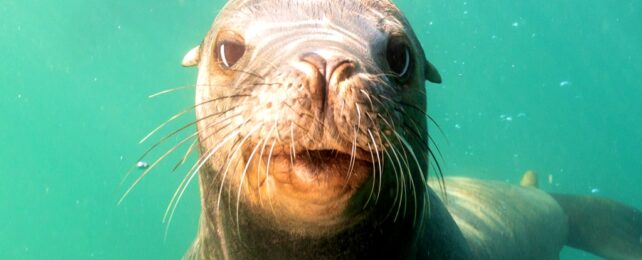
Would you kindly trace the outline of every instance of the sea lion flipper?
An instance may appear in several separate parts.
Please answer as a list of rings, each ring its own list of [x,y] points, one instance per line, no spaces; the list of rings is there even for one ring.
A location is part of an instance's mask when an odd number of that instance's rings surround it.
[[[538,188],[538,178],[537,174],[533,171],[531,170],[527,170],[523,175],[520,181],[520,186],[525,187],[529,187]]]
[[[197,66],[200,61],[200,58],[201,46],[200,44],[189,51],[184,57],[182,61],[182,66],[187,67]]]
[[[425,78],[429,81],[433,83],[442,83],[442,79],[439,72],[438,71],[434,65],[432,64],[427,60],[425,60],[425,68],[424,72],[425,74]]]
[[[554,198],[562,207],[568,217],[569,231],[567,245],[587,251],[591,252],[607,259],[642,259],[642,213],[638,210],[614,201],[602,198],[587,196],[560,194],[551,194]]]

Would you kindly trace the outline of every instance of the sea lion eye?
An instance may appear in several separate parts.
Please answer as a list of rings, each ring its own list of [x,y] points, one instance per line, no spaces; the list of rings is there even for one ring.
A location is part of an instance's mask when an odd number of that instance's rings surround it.
[[[219,63],[223,68],[228,69],[235,65],[241,58],[245,52],[245,45],[240,42],[228,40],[223,40],[218,42],[216,47],[216,51],[217,59]]]
[[[395,75],[397,77],[402,80],[407,78],[410,73],[412,66],[412,60],[411,53],[410,49],[406,43],[401,40],[396,39],[392,38],[388,43],[386,56],[388,64],[390,69]]]

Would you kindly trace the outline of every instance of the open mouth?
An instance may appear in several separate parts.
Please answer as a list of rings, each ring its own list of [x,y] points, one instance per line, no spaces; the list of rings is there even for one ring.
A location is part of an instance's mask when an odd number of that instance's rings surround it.
[[[341,152],[337,150],[304,150],[293,155],[288,153],[283,153],[274,155],[274,160],[287,164],[286,168],[288,168],[289,178],[292,184],[309,184],[327,182],[338,182],[344,187],[354,175],[362,174],[366,170],[370,171],[372,166],[372,162],[354,154],[349,154]],[[305,183],[298,183],[295,181],[300,181]]]
[[[271,156],[265,155],[260,159],[256,155],[252,160],[252,166],[259,171],[258,175],[248,174],[252,179],[252,176],[262,176],[257,185],[262,186],[266,184],[266,179],[270,179],[269,183],[277,185],[278,189],[300,199],[308,199],[315,204],[323,204],[349,197],[364,184],[369,177],[373,175],[373,160],[369,152],[367,157],[361,155],[357,157],[357,152],[347,153],[332,149],[310,150],[300,150],[293,154],[291,150],[279,149],[272,152]],[[252,183],[257,183],[251,180]]]
[[[350,167],[354,168],[357,164],[366,163],[371,164],[370,158],[366,159],[356,153],[352,154],[348,154],[337,150],[306,150],[298,154],[296,158],[293,158],[295,163],[303,163],[308,164],[312,167],[318,168],[317,171],[323,171],[328,168],[337,169],[337,174],[341,174],[340,169],[346,167],[350,168]]]

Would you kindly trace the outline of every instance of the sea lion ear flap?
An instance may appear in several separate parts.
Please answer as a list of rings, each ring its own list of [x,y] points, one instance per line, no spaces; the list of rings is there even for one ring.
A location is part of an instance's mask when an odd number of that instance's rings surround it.
[[[201,48],[200,44],[189,51],[184,57],[182,61],[182,66],[186,67],[190,67],[198,65],[200,61]]]
[[[433,83],[442,83],[442,79],[437,69],[427,60],[425,60],[425,66],[424,64],[425,72],[424,70],[425,77],[427,80]]]

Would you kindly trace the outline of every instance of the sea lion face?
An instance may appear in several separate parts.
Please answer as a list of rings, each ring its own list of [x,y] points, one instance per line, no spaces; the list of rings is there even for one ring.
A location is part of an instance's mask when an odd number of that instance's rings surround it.
[[[422,49],[406,21],[397,8],[389,2],[362,0],[326,1],[276,0],[272,1],[240,0],[229,2],[220,13],[212,28],[201,45],[187,57],[186,64],[198,64],[199,71],[196,95],[196,111],[202,163],[206,164],[201,171],[201,189],[205,213],[213,216],[226,202],[240,222],[244,218],[291,233],[317,235],[341,231],[363,220],[380,196],[389,196],[398,203],[410,193],[410,182],[422,179],[426,168],[426,132],[424,81],[426,77],[439,82],[439,75],[425,59]],[[423,184],[413,183],[413,193],[418,194]]]

